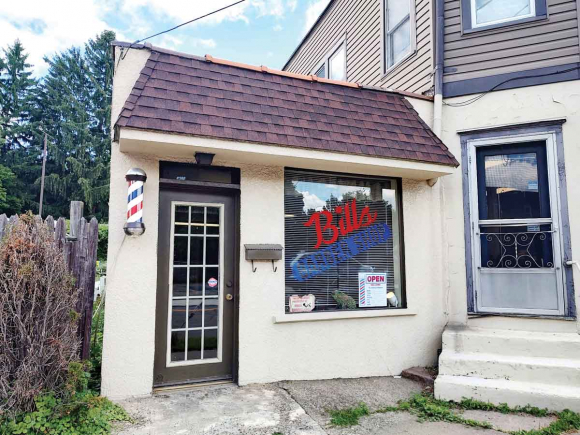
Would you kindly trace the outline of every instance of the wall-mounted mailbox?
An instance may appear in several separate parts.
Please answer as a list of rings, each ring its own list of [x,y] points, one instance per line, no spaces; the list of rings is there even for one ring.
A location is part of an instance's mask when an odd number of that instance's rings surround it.
[[[256,273],[256,269],[253,264],[254,260],[259,261],[272,261],[273,270],[276,272],[278,268],[274,267],[274,261],[282,260],[283,247],[279,244],[245,244],[245,259],[252,262],[252,271]]]

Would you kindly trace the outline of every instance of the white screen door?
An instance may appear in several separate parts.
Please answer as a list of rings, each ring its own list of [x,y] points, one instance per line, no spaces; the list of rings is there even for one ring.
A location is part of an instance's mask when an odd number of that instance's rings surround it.
[[[472,253],[473,257],[475,306],[477,312],[547,315],[564,315],[564,279],[562,261],[558,191],[558,182],[556,174],[554,142],[551,135],[479,140],[469,141],[469,156]]]

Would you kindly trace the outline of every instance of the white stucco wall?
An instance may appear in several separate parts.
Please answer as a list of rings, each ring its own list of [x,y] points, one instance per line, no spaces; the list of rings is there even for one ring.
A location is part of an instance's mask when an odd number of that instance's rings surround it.
[[[406,260],[406,285],[409,311],[417,314],[404,316],[281,323],[273,323],[274,316],[284,316],[284,268],[280,266],[275,274],[269,263],[257,263],[258,271],[254,274],[242,251],[240,257],[239,362],[239,384],[293,379],[314,379],[394,375],[411,366],[434,364],[445,321],[441,288],[441,247],[438,187],[431,188],[423,181],[403,180],[403,193],[404,236]],[[157,259],[158,158],[115,153],[110,179],[117,181],[111,191],[110,242],[105,339],[103,358],[103,394],[113,398],[149,394],[152,390]],[[283,166],[260,166],[218,161],[218,165],[241,167],[241,246],[246,243],[284,243]],[[136,238],[124,237],[122,230],[125,219],[125,184],[123,176],[127,169],[137,165],[147,171],[148,179],[145,186],[144,219],[147,230],[143,236]]]
[[[461,149],[459,131],[512,125],[516,127],[530,122],[545,121],[564,118],[563,133],[569,215],[571,228],[573,259],[580,260],[580,203],[577,199],[580,186],[580,81],[568,82],[501,91],[492,92],[473,104],[458,108],[445,105],[443,109],[443,130],[442,139],[459,160],[461,156]],[[445,198],[445,218],[448,241],[450,304],[450,321],[467,324],[466,276],[465,267],[465,246],[463,216],[462,176],[460,171],[443,179]],[[469,325],[498,328],[555,331],[573,331],[579,326],[576,322],[540,319],[504,318],[491,318],[469,319]],[[576,306],[580,307],[578,292],[580,288],[580,273],[575,269]],[[467,100],[469,96],[445,100],[451,104]]]
[[[395,375],[412,365],[428,365],[434,363],[444,323],[440,281],[440,231],[438,217],[438,192],[423,182],[403,181],[403,205],[408,307],[418,314],[414,316],[332,320],[275,324],[272,316],[284,314],[284,272],[281,266],[275,274],[269,263],[257,263],[258,271],[252,274],[250,263],[242,259],[240,267],[240,309],[239,384],[295,379],[315,379]],[[242,167],[241,198],[241,243],[284,243],[283,167],[248,167]]]

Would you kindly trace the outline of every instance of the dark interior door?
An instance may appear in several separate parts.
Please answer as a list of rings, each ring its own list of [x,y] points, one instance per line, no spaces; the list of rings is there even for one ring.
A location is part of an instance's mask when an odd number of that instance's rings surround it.
[[[154,372],[154,386],[171,385],[204,381],[233,379],[235,367],[235,305],[236,199],[232,195],[220,193],[165,189],[160,192],[158,263],[158,276],[156,322],[156,342]]]

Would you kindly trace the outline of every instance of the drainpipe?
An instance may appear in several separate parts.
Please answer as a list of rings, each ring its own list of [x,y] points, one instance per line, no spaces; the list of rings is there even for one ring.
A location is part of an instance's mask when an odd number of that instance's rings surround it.
[[[442,95],[443,87],[443,75],[444,53],[443,47],[444,43],[444,0],[435,0],[435,12],[436,16],[435,25],[435,59],[434,82],[434,88],[435,92],[434,99],[434,108],[433,131],[441,139],[442,131],[442,117],[443,99]]]
[[[435,53],[434,90],[433,130],[437,137],[442,138],[443,85],[444,49],[444,0],[435,0]],[[445,194],[445,188],[443,181],[440,186],[441,216],[441,227],[442,231],[441,238],[443,259],[442,264],[442,280],[444,295],[443,303],[445,319],[445,328],[449,322],[450,312],[450,295],[451,291],[449,265],[449,252]]]

